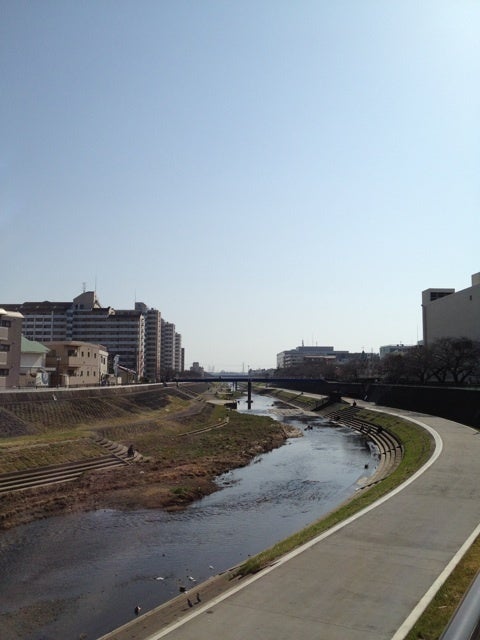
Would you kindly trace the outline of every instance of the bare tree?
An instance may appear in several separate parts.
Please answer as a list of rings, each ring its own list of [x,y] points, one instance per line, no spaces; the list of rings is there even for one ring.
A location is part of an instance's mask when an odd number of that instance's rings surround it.
[[[432,371],[439,381],[444,382],[450,376],[454,383],[461,384],[465,382],[477,374],[479,370],[480,350],[479,344],[468,338],[447,338],[437,339],[432,346]]]

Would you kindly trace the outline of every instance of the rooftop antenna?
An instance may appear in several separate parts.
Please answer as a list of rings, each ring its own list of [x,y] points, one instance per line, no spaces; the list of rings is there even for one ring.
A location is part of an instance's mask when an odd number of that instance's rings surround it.
[[[86,291],[86,282],[82,282],[82,292],[85,293]]]

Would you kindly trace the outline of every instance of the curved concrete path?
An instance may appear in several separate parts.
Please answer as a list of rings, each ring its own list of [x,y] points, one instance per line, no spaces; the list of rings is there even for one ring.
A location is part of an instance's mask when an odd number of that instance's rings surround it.
[[[394,492],[360,514],[330,530],[266,570],[243,581],[228,592],[205,604],[198,604],[178,622],[162,629],[161,616],[148,614],[108,635],[112,640],[159,640],[164,637],[170,640],[279,640],[297,638],[307,640],[402,640],[408,631],[480,530],[480,437],[474,429],[448,420],[404,411],[368,406],[411,419],[430,429],[436,438],[436,453],[427,467]]]

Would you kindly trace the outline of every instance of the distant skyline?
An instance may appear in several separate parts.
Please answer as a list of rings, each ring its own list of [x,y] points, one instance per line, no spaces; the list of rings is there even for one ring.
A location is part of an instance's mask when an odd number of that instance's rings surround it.
[[[421,291],[430,287],[468,288],[472,274],[479,272],[480,202],[479,162],[480,136],[480,4],[472,0],[379,2],[375,0],[220,2],[104,0],[100,2],[0,0],[0,243],[1,257],[0,303],[45,300],[72,300],[84,288],[97,291],[101,304],[132,309],[136,300],[156,308],[182,335],[188,369],[194,360],[217,371],[275,367],[277,353],[304,344],[332,345],[338,350],[377,352],[381,344],[413,344],[422,337]]]

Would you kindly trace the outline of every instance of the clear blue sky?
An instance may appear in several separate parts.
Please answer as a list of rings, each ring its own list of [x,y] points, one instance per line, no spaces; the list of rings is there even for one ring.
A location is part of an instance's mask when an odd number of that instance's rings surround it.
[[[334,0],[290,1],[74,0],[0,0],[0,303],[40,300],[67,300],[96,285],[102,305],[130,309],[136,299],[160,310],[183,336],[187,367],[195,360],[217,370],[275,366],[277,352],[306,343],[358,351],[392,343],[414,344],[421,335],[421,290],[431,287],[468,288],[471,274],[480,271],[480,4],[473,0]]]

